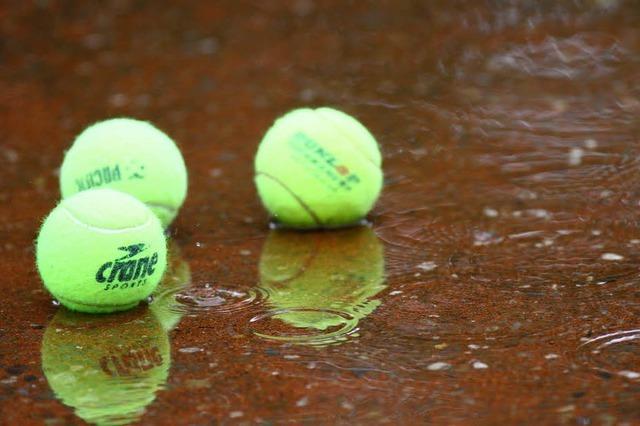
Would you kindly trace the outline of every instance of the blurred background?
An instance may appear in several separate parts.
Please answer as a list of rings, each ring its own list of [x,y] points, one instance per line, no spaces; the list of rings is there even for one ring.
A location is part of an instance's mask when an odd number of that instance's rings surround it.
[[[640,93],[640,2],[630,0],[550,1],[116,1],[94,2],[40,0],[0,4],[0,415],[5,424],[326,424],[637,424],[640,420],[640,289],[638,285]],[[98,120],[121,115],[151,121],[178,142],[189,170],[189,195],[170,232],[172,264],[152,303],[129,313],[88,319],[55,306],[35,272],[33,242],[42,219],[59,199],[58,168],[76,133]],[[334,232],[297,234],[271,230],[254,188],[252,160],[261,137],[276,118],[294,107],[326,105],[354,115],[375,135],[382,149],[385,180],[382,197],[369,218],[372,226]]]

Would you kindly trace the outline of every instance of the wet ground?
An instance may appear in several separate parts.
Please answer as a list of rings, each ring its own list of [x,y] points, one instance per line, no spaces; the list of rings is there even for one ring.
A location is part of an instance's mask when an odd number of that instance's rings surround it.
[[[640,3],[630,0],[512,2],[508,1],[359,2],[298,0],[283,2],[190,2],[114,1],[100,3],[61,1],[14,2],[0,6],[0,289],[0,415],[4,424],[80,424],[84,421],[155,424],[409,424],[640,424],[640,228]],[[124,314],[94,317],[74,314],[54,305],[35,272],[33,243],[40,221],[58,200],[57,174],[64,150],[79,131],[94,120],[125,115],[153,121],[179,143],[189,168],[191,193],[171,231],[171,269],[151,304]],[[252,157],[262,135],[275,118],[293,107],[327,104],[357,116],[379,140],[384,156],[385,185],[381,199],[370,216],[371,226],[326,233],[271,232],[252,183]]]

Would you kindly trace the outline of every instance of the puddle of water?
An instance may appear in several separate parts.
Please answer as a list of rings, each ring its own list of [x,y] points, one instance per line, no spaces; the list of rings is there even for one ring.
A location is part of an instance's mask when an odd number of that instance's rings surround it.
[[[577,356],[585,365],[598,371],[608,374],[625,378],[626,379],[640,382],[640,329],[632,329],[609,333],[585,340],[578,348]]]
[[[178,325],[184,313],[175,307],[177,306],[176,296],[179,292],[191,286],[191,270],[189,265],[183,257],[179,246],[173,242],[169,245],[167,269],[163,278],[152,296],[149,309],[153,311],[166,331],[171,331]]]
[[[358,320],[354,317],[345,312],[324,309],[300,308],[284,308],[253,317],[250,321],[250,330],[256,335],[265,339],[300,344],[318,345],[319,346],[337,343],[346,340],[347,336],[357,331]],[[276,320],[281,324],[274,324]]]
[[[158,315],[167,330],[173,329],[184,315],[231,313],[248,310],[261,304],[266,296],[260,289],[252,288],[246,288],[242,286],[229,287],[216,283],[193,283],[189,264],[181,257],[180,248],[175,244],[171,244],[168,270],[154,295],[150,306]]]
[[[42,369],[51,389],[64,404],[74,409],[77,416],[90,423],[105,424],[128,424],[140,418],[148,405],[155,400],[157,392],[166,385],[171,363],[171,353],[168,335],[158,318],[148,309],[142,307],[133,311],[111,315],[93,315],[76,313],[60,308],[45,330],[41,348]]]
[[[629,55],[618,43],[616,39],[605,34],[589,33],[583,33],[564,38],[549,37],[539,42],[530,42],[524,45],[516,45],[492,56],[487,62],[487,67],[497,74],[509,75],[514,72],[524,74],[526,78],[535,77],[566,79],[571,80],[579,78],[585,80],[602,78],[614,72],[617,65]]]
[[[185,312],[196,313],[196,312],[229,313],[245,310],[253,306],[261,304],[265,295],[256,289],[239,287],[227,288],[213,284],[204,284],[203,286],[197,287],[193,287],[176,295],[176,304],[175,309]]]
[[[253,317],[250,321],[250,331],[261,337],[285,342],[315,345],[324,345],[346,340],[347,336],[357,331],[358,323],[375,310],[381,302],[372,298],[385,288],[385,271],[382,245],[369,227],[358,227],[351,229],[328,232],[313,232],[271,231],[263,247],[259,263],[260,288],[269,296],[266,300],[268,311]]]

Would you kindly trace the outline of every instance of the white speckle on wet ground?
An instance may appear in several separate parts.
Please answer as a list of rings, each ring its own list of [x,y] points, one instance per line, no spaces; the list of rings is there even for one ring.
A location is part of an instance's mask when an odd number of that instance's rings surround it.
[[[8,385],[16,383],[18,378],[17,376],[12,376],[6,379],[0,380],[0,383]]]
[[[185,347],[183,348],[179,348],[178,351],[182,353],[193,353],[202,352],[203,350],[202,348],[196,347]]]
[[[355,408],[354,405],[347,401],[343,401],[341,404],[341,407],[347,410],[353,410]]]
[[[559,408],[555,411],[562,413],[570,412],[575,411],[575,405],[571,404],[572,405],[567,405]]]
[[[555,359],[559,358],[559,355],[553,353],[549,353],[544,356],[547,360]]]
[[[241,411],[232,411],[234,412],[230,412],[229,415],[230,418],[238,418],[243,416],[245,414]]]
[[[530,215],[536,218],[545,219],[550,219],[551,215],[547,210],[543,209],[531,209],[527,211],[529,215]]]
[[[431,271],[437,268],[437,264],[435,262],[431,261],[426,261],[417,265],[416,268],[420,269],[424,271]]]
[[[598,142],[594,139],[589,138],[584,141],[584,144],[585,148],[590,149],[596,149],[598,146]]]
[[[492,232],[484,231],[474,231],[474,246],[484,246],[493,244],[497,244],[503,241],[503,238],[496,235]]]
[[[602,261],[603,260],[614,261],[624,260],[624,256],[614,253],[603,253],[601,256]]]
[[[475,361],[472,363],[472,367],[475,369],[486,369],[489,367],[486,363],[479,361]]]
[[[582,158],[584,154],[584,150],[580,148],[575,148],[575,147],[570,150],[568,157],[568,164],[571,166],[577,166],[581,164],[582,162]]]
[[[484,215],[488,217],[493,218],[497,217],[499,213],[498,212],[497,210],[489,207],[485,207],[483,211]]]
[[[426,368],[430,371],[438,371],[447,370],[451,368],[451,365],[445,362],[436,362],[431,364]]]
[[[296,404],[297,407],[304,407],[308,405],[309,400],[310,399],[306,396],[297,401]]]
[[[509,240],[510,239],[515,239],[530,238],[535,237],[543,233],[541,232],[543,231],[526,231],[528,232],[517,233],[508,235]]]
[[[625,377],[629,379],[636,379],[640,378],[640,373],[632,371],[624,370],[617,373],[621,376]]]

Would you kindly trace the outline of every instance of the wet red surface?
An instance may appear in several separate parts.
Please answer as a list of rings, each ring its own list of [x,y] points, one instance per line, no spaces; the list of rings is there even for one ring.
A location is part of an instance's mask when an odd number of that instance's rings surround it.
[[[529,2],[299,2],[182,2],[178,5],[144,1],[104,3],[43,1],[0,5],[0,129],[0,287],[0,414],[5,424],[75,424],[109,418],[150,424],[413,423],[476,424],[640,424],[640,291],[638,286],[640,94],[640,7],[633,1]],[[59,198],[57,170],[73,137],[91,122],[113,116],[129,116],[152,121],[179,143],[190,172],[188,200],[171,229],[172,267],[153,303],[128,313],[87,321],[53,305],[34,268],[33,243],[40,222]],[[260,138],[275,118],[291,108],[327,104],[357,116],[378,138],[384,157],[385,184],[382,197],[370,217],[372,228],[300,235],[272,233],[254,190],[252,159]],[[131,332],[126,340],[112,339],[124,326]],[[100,402],[108,401],[113,411],[100,411]]]

